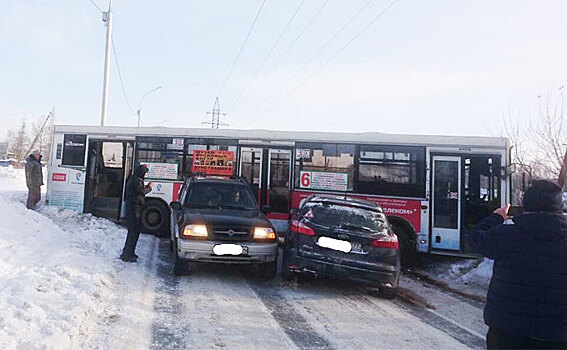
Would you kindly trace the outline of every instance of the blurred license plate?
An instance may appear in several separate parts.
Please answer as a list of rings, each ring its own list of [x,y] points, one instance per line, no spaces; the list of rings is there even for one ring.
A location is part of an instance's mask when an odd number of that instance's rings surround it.
[[[360,243],[355,242],[351,242],[352,248],[351,247],[351,252],[362,252],[362,244]]]
[[[317,245],[321,247],[330,249],[340,251],[347,253],[351,251],[352,247],[351,243],[347,241],[334,239],[329,237],[321,236],[317,241]]]
[[[213,254],[218,255],[236,255],[247,254],[248,252],[248,247],[241,246],[236,244],[218,244],[213,247]]]

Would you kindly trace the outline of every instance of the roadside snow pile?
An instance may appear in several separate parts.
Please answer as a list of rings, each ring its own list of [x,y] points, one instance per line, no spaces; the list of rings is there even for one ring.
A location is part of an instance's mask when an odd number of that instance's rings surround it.
[[[109,339],[113,327],[120,326],[117,322],[123,312],[124,304],[122,300],[130,297],[122,295],[143,280],[149,267],[138,264],[126,264],[117,259],[127,230],[109,221],[68,210],[63,210],[43,205],[36,211],[27,210],[20,195],[14,192],[21,184],[22,170],[1,168],[0,175],[0,278],[0,349],[68,349],[100,347],[100,334]],[[150,259],[154,238],[146,236],[140,239],[138,253],[140,257]]]
[[[8,167],[0,167],[0,190],[21,191],[27,191],[24,169],[17,169],[10,166]]]
[[[439,276],[445,280],[469,284],[473,284],[484,287],[488,287],[492,274],[493,260],[485,258],[482,260],[473,260],[469,259],[460,261],[452,264],[448,266],[445,271],[440,273]]]
[[[477,266],[462,276],[461,275],[460,280],[466,283],[473,283],[479,285],[488,287],[490,280],[492,276],[494,261],[485,257]]]

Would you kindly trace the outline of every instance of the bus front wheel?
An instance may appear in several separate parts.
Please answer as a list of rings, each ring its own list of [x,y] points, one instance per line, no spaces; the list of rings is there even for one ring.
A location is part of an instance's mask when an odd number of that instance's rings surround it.
[[[169,210],[166,204],[158,200],[148,200],[142,208],[141,220],[142,228],[142,232],[152,234],[161,237],[167,237],[169,233]]]

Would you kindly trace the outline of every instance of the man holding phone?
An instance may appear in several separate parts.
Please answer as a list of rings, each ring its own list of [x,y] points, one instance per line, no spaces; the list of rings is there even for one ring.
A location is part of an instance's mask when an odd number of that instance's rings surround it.
[[[145,199],[145,195],[150,192],[151,192],[153,183],[149,182],[146,186],[144,183],[145,176],[148,171],[147,166],[142,164],[137,167],[133,175],[127,180],[125,194],[125,199],[126,219],[128,232],[124,247],[120,259],[126,262],[136,262],[138,257],[135,253],[135,250],[140,233],[141,225],[141,217],[142,209]]]
[[[470,237],[471,246],[482,255],[494,260],[493,274],[490,282],[484,314],[484,319],[489,328],[487,335],[487,349],[567,349],[567,221],[562,212],[563,207],[562,188],[553,182],[545,180],[534,180],[531,187],[524,193],[523,202],[524,213],[513,217],[509,216],[509,204],[494,211],[492,215],[482,220],[472,231]],[[503,224],[506,219],[511,219],[513,224]]]

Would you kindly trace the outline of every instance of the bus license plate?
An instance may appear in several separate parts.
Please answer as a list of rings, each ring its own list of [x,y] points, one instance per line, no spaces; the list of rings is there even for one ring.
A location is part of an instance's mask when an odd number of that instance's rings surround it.
[[[212,250],[213,254],[218,255],[247,255],[248,253],[248,247],[246,246],[242,246],[235,244],[218,244],[214,246]]]

